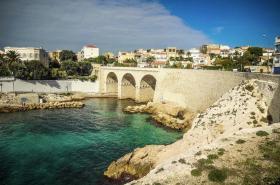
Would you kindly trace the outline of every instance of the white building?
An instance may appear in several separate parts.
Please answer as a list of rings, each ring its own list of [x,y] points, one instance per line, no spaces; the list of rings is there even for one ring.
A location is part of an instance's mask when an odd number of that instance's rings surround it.
[[[80,55],[81,53],[81,60],[85,59],[94,58],[98,57],[99,55],[99,48],[95,47],[97,46],[95,45],[90,44],[85,46],[82,49]]]
[[[273,64],[274,68],[278,68],[280,68],[280,36],[279,36],[275,38],[275,50]],[[280,73],[280,69],[279,69],[279,73]]]
[[[41,62],[41,63],[47,67],[49,66],[48,54],[45,50],[41,48],[27,47],[5,47],[4,50],[6,54],[9,51],[13,51],[17,52],[20,56],[20,58],[22,61],[26,61],[37,60]]]

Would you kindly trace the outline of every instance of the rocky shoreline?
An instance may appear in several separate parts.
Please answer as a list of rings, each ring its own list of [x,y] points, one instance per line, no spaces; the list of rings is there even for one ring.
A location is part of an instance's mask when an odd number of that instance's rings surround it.
[[[17,105],[1,105],[0,108],[0,113],[16,112],[33,110],[44,109],[55,109],[72,108],[80,108],[84,107],[84,103],[76,101],[72,101],[70,102],[55,102],[43,103],[35,104]]]
[[[78,94],[48,94],[28,93],[2,93],[0,97],[0,113],[5,113],[14,112],[25,111],[43,109],[53,109],[74,108],[81,108],[85,106],[85,104],[80,101],[85,99],[86,98],[82,95]]]
[[[129,113],[146,113],[151,114],[151,117],[158,123],[169,128],[178,130],[182,131],[186,131],[191,127],[191,123],[194,118],[195,114],[194,113],[183,108],[169,103],[158,103],[150,102],[145,105],[143,105],[129,106],[124,109],[124,112]]]

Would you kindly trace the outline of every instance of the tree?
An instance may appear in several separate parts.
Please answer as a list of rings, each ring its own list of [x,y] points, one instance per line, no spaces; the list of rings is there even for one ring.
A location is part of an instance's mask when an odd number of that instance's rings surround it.
[[[11,50],[7,52],[5,56],[6,58],[6,60],[8,63],[9,66],[12,62],[20,62],[20,54],[13,50]]]
[[[64,61],[68,60],[77,61],[77,57],[75,53],[73,51],[69,50],[62,50],[60,56],[60,61]]]
[[[79,75],[83,76],[87,76],[91,74],[93,68],[90,62],[80,62],[79,65]]]
[[[23,79],[27,79],[28,73],[28,72],[24,63],[20,62],[12,62],[9,67],[13,74],[15,78]]]
[[[23,74],[27,75],[25,77],[25,79],[30,80],[37,80],[48,79],[49,75],[49,69],[43,65],[40,61],[34,60],[30,60],[32,61],[25,61],[24,63],[26,67],[26,72]]]
[[[61,65],[60,64],[55,58],[53,61],[52,59],[49,63],[49,68],[60,68]]]
[[[11,72],[8,67],[5,63],[0,61],[0,76],[4,77],[7,76],[11,76]]]
[[[181,49],[176,52],[180,55],[184,55],[184,53],[185,53],[183,49]]]
[[[79,65],[77,62],[74,62],[70,60],[66,60],[68,61],[63,61],[61,67],[62,69],[66,71],[67,75],[71,76],[78,75]]]
[[[149,56],[146,58],[146,62],[149,64],[153,63],[156,59],[154,56]]]
[[[249,47],[247,51],[246,51],[242,57],[242,58],[246,64],[251,65],[258,65],[258,64],[260,61],[260,57],[262,56],[263,52],[262,48],[258,47]]]
[[[134,59],[129,59],[131,58],[124,60],[123,62],[124,66],[128,66],[133,67],[137,66],[137,61]]]

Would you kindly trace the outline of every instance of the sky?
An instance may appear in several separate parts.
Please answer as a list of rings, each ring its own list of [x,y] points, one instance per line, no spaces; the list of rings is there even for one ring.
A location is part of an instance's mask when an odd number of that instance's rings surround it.
[[[164,48],[170,46],[174,46],[178,48],[187,49],[209,43],[214,43],[230,45],[232,47],[245,45],[267,47],[273,47],[275,36],[280,35],[280,0],[274,0],[188,0],[78,0],[0,0],[0,48],[7,46],[32,47],[42,47],[49,51],[57,49],[69,49],[75,51],[79,51],[85,44],[96,44],[101,50],[101,52],[110,51],[115,52],[126,50],[133,50],[139,48]]]

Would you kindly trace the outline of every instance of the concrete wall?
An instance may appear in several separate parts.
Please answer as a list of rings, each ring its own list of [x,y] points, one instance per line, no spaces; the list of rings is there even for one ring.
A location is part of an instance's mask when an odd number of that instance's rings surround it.
[[[1,81],[0,79],[0,91],[3,92],[50,92],[54,93],[59,92],[83,92],[98,93],[99,91],[99,83],[98,81],[94,82],[84,81],[84,82],[77,80],[21,80],[17,79],[14,81]]]
[[[203,111],[211,105],[220,97],[229,90],[241,82],[245,78],[238,73],[215,71],[176,69],[162,69],[159,75],[154,98],[154,102],[159,102],[163,101],[168,102],[175,103],[192,111],[198,112]]]
[[[280,76],[262,74],[244,73],[238,73],[218,71],[195,70],[167,69],[162,69],[158,76],[155,94],[154,99],[155,102],[169,102],[177,104],[188,109],[192,111],[198,112],[203,111],[206,109],[221,97],[225,93],[237,85],[243,80],[250,79],[257,79],[262,80],[266,82],[275,82],[280,84]],[[265,96],[274,96],[266,98],[270,100],[269,105],[269,114],[271,114],[273,118],[273,122],[280,122],[280,87],[278,86],[276,91],[273,95],[266,91],[261,86],[261,92],[262,90]]]

